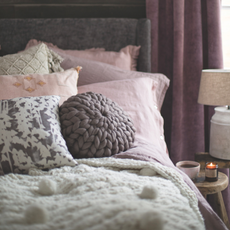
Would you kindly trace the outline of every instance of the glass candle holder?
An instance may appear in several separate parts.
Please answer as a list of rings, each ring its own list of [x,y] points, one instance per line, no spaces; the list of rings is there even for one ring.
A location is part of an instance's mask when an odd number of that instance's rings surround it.
[[[208,162],[207,164],[206,162],[205,171],[205,180],[209,182],[213,182],[218,180],[218,164],[213,162]]]

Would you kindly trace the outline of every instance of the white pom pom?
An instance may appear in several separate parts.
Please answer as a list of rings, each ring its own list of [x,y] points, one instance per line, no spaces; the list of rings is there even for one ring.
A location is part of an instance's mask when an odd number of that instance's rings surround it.
[[[48,220],[48,216],[47,212],[45,208],[38,204],[33,204],[26,209],[25,214],[25,219],[28,224],[33,224],[44,223]]]
[[[152,169],[148,168],[144,168],[140,170],[140,175],[147,176],[155,176],[157,173]]]
[[[43,195],[54,195],[52,194],[56,193],[56,182],[53,181],[47,178],[43,178],[39,183],[39,188],[38,192]]]
[[[147,186],[144,186],[142,191],[140,195],[139,194],[140,198],[147,199],[156,199],[158,195],[158,191],[154,186],[150,185],[145,185]]]
[[[164,223],[162,218],[159,214],[159,213],[152,211],[150,211],[145,213],[141,216],[140,223],[140,229],[143,230],[162,230],[164,226]]]

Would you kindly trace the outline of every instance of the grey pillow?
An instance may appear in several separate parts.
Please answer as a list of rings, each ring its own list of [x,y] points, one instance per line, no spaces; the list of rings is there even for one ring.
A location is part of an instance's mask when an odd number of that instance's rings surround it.
[[[43,74],[47,74],[52,72],[56,72],[63,71],[63,69],[60,65],[60,64],[63,59],[57,54],[53,51],[48,49],[48,47],[43,43],[40,44],[32,47],[24,51],[15,54],[11,54],[0,57],[0,75],[8,75],[21,74],[23,75],[35,73]]]
[[[130,118],[129,117],[118,104],[107,98],[101,94],[91,92],[87,92],[70,97],[59,108],[60,119],[63,137],[65,138],[70,153],[76,158],[104,157],[108,157],[130,148],[134,142],[135,132],[135,128]]]
[[[66,143],[61,134],[61,132],[58,109],[60,96],[42,96],[40,97],[29,97],[23,98],[23,97],[0,101],[0,161],[1,167],[4,173],[19,173],[26,174],[31,167],[34,167],[42,169],[48,169],[67,165],[68,166],[75,166],[77,163],[67,149]]]

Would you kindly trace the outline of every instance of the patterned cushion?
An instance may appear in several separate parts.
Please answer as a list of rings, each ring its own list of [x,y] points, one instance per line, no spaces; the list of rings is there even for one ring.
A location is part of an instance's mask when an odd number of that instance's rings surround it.
[[[57,71],[63,71],[63,70],[60,66],[61,61],[63,60],[59,55],[52,51],[48,49],[48,47],[43,43],[40,44],[32,47],[25,51],[20,52],[16,54],[11,54],[1,57],[0,58],[0,75],[26,74],[36,73],[45,74]]]
[[[57,95],[61,97],[59,103],[60,105],[71,96],[77,94],[77,83],[79,75],[79,71],[81,67],[73,68],[62,72],[58,72],[47,74],[38,74],[16,75],[0,75],[0,100],[11,99],[18,97],[27,97],[40,96]]]
[[[60,96],[43,96],[41,97],[36,97],[18,98],[0,101],[0,163],[4,173],[11,173],[9,172],[27,174],[29,168],[34,167],[42,169],[48,169],[66,165],[69,166],[75,166],[77,163],[69,152],[64,139],[61,134],[58,109]]]

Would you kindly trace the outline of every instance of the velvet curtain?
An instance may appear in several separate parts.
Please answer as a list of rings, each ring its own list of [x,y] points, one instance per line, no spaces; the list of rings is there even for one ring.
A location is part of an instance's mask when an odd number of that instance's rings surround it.
[[[165,132],[165,137],[171,159],[175,163],[181,160],[194,160],[196,152],[208,151],[209,143],[209,137],[210,119],[214,112],[213,107],[200,105],[197,103],[201,73],[202,69],[207,69],[222,68],[223,64],[221,34],[220,19],[221,0],[146,0],[146,16],[151,20],[152,50],[152,72],[164,73],[170,80],[170,86],[167,92],[163,106],[161,111],[164,118]],[[229,189],[226,189],[223,193],[227,211],[230,213],[230,208]],[[223,172],[227,173],[227,169]]]

